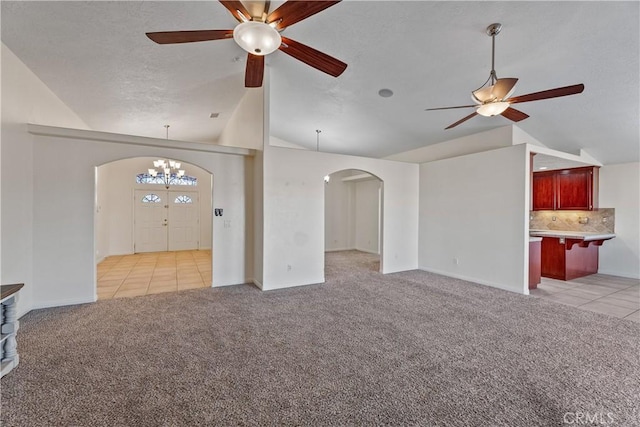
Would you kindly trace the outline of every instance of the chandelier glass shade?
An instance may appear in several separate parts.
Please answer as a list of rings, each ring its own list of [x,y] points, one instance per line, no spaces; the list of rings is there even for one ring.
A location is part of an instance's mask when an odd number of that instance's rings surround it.
[[[489,117],[498,115],[505,111],[511,105],[507,102],[490,102],[480,106],[477,110],[477,113],[483,116]]]
[[[148,173],[152,178],[161,177],[167,189],[170,184],[171,184],[172,180],[178,180],[185,175],[185,170],[180,169],[181,165],[182,164],[173,160],[166,160],[160,159],[154,161],[153,164],[154,168],[149,168]]]
[[[503,78],[495,80],[495,83],[488,86],[484,86],[472,92],[472,99],[479,103],[483,103],[492,102],[498,100],[502,101],[507,99],[511,96],[515,89],[515,85],[519,79],[515,78]]]

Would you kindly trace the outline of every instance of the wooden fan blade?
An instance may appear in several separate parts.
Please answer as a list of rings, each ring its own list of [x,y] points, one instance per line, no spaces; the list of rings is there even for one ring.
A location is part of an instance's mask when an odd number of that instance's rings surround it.
[[[445,130],[450,129],[457,126],[462,123],[472,118],[478,114],[477,112],[473,112],[473,113],[452,124],[445,128]]]
[[[347,68],[347,64],[324,53],[298,42],[282,36],[282,43],[279,49],[283,52],[311,66],[332,76],[337,77]]]
[[[546,99],[565,96],[582,93],[584,89],[584,84],[578,84],[576,85],[568,86],[537,92],[519,96],[513,97],[506,100],[506,102],[513,103],[527,102]]]
[[[255,55],[248,53],[245,76],[245,87],[252,88],[261,87],[263,81],[265,57],[259,55]]]
[[[513,108],[509,107],[506,110],[501,113],[501,115],[515,122],[518,122],[525,119],[529,117],[527,114]]]
[[[299,0],[289,0],[268,15],[267,22],[272,23],[281,20],[276,27],[279,30],[283,29],[317,13],[340,2],[342,0],[334,0],[330,1],[318,0],[305,1]]]
[[[235,0],[219,0],[222,5],[229,10],[229,11],[239,22],[243,22],[246,20],[251,20],[252,16],[242,3],[242,2]]]
[[[455,106],[451,107],[445,107],[433,108],[425,109],[425,111],[445,110],[450,109],[469,108],[474,107],[478,107],[477,103],[476,105]]]
[[[196,30],[194,31],[180,31],[154,32],[146,33],[147,37],[159,44],[167,44],[184,43],[206,41],[233,38],[233,30]]]

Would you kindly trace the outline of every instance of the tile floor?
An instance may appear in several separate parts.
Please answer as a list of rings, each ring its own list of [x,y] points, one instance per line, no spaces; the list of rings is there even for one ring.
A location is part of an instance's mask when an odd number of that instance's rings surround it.
[[[562,281],[543,277],[537,289],[529,291],[531,295],[543,298],[582,309],[605,314],[633,321],[640,322],[640,280],[600,274],[595,274],[570,281]]]
[[[97,291],[99,300],[115,298],[128,297],[206,287],[211,286],[212,277],[211,266],[211,250],[195,250],[189,251],[143,253],[129,255],[108,257],[97,266]]]

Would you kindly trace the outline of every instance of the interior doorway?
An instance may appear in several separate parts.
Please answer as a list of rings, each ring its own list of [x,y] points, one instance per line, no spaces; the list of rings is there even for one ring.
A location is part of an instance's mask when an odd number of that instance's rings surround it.
[[[213,177],[210,172],[191,164],[180,164],[178,160],[165,159],[178,166],[179,171],[170,173],[170,180],[150,172],[158,161],[157,157],[139,157],[111,162],[96,168],[96,189],[95,244],[97,268],[96,287],[98,299],[126,297],[212,286],[212,270],[213,214],[212,203]],[[164,166],[155,168],[161,171]]]
[[[168,190],[138,190],[134,191],[134,253],[166,251],[195,250],[199,248],[200,225],[199,220],[199,195],[197,191]]]
[[[383,230],[383,181],[374,175],[362,170],[349,169],[332,173],[325,178],[325,252],[356,251],[371,254],[376,261],[371,268],[382,272]]]

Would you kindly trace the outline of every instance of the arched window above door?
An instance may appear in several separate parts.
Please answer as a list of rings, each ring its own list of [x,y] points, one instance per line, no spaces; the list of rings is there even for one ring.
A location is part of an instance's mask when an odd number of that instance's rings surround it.
[[[136,184],[150,184],[173,185],[180,185],[197,186],[197,178],[193,176],[183,175],[184,176],[179,176],[175,174],[171,174],[166,180],[164,175],[153,176],[147,173],[141,173],[136,175]]]

